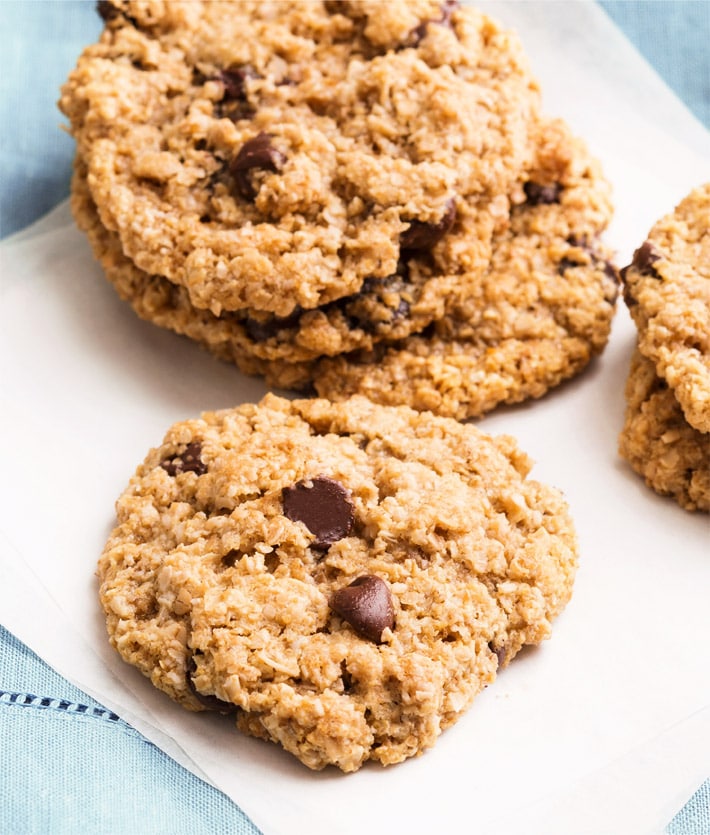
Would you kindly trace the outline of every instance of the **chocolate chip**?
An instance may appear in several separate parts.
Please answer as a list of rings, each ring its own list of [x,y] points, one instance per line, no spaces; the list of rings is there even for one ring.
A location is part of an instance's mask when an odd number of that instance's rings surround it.
[[[488,645],[489,650],[496,655],[498,663],[499,670],[504,663],[506,658],[507,651],[505,646],[500,646],[496,647],[491,641]]]
[[[524,184],[524,190],[527,199],[527,203],[532,206],[554,204],[559,203],[559,199],[562,189],[561,184],[546,185],[542,185],[529,181]]]
[[[408,299],[412,297],[412,287],[409,278],[409,269],[406,260],[400,260],[397,272],[382,279],[366,278],[359,292],[334,302],[333,306],[341,310],[352,330],[358,328],[368,333],[376,334],[385,331],[394,324],[408,317],[411,309]]]
[[[445,211],[440,221],[433,223],[429,223],[416,220],[412,220],[408,229],[403,232],[400,238],[400,249],[409,251],[414,250],[430,249],[452,228],[456,217],[455,200],[451,199],[447,202]]]
[[[627,308],[631,308],[636,306],[638,302],[632,294],[631,290],[628,284],[624,283],[622,295]],[[621,270],[622,282],[625,275],[625,271],[629,268],[625,268]]]
[[[286,160],[286,156],[273,146],[269,134],[261,132],[243,145],[236,156],[232,161],[230,167],[238,192],[246,199],[254,199],[256,192],[249,178],[249,172],[255,169],[277,171],[281,169]]]
[[[218,107],[220,117],[226,117],[235,122],[241,119],[253,118],[255,111],[247,99],[246,82],[250,79],[260,78],[258,74],[250,65],[235,65],[220,72],[216,77],[224,86],[224,95]]]
[[[224,714],[236,713],[239,709],[237,705],[223,700],[214,695],[209,694],[205,695],[198,691],[193,681],[193,676],[196,671],[196,663],[192,655],[187,661],[186,679],[188,687],[196,699],[205,707],[209,710],[215,711]]]
[[[202,476],[208,470],[201,458],[202,446],[200,442],[192,442],[186,446],[184,452],[165,459],[161,462],[161,466],[169,475],[174,476],[184,472],[190,471]]]
[[[233,66],[221,71],[217,77],[224,85],[224,98],[229,99],[242,99],[246,98],[246,80],[260,77],[250,65],[243,65],[241,66]]]
[[[437,19],[427,19],[423,21],[409,33],[407,40],[407,45],[412,46],[417,46],[426,35],[426,31],[429,24],[436,24],[452,28],[451,22],[452,14],[460,5],[459,0],[445,0],[440,4],[441,18]]]
[[[137,28],[140,28],[137,20],[133,17],[114,5],[110,0],[99,0],[96,4],[96,10],[100,17],[107,23],[109,23],[120,18]]]
[[[614,281],[618,285],[620,282],[620,276],[619,271],[615,265],[608,260],[604,260],[604,271],[605,275]]]
[[[258,320],[247,316],[242,322],[249,338],[256,342],[264,342],[277,336],[281,330],[293,328],[297,325],[302,313],[302,308],[298,307],[293,313],[286,317],[278,317],[274,316],[263,321]]]
[[[557,270],[559,275],[563,275],[566,270],[572,268],[577,267],[583,265],[578,261],[576,261],[567,257],[563,257],[558,263],[558,266]]]
[[[387,585],[381,578],[371,575],[363,575],[354,580],[351,584],[336,591],[330,596],[329,605],[332,610],[353,627],[355,631],[363,637],[376,643],[381,641],[383,631],[387,628],[392,628],[394,624],[394,611],[391,594]]]
[[[631,265],[642,275],[657,278],[661,278],[653,265],[662,257],[655,251],[652,242],[646,241],[634,252]]]
[[[348,535],[353,527],[354,511],[349,491],[336,481],[327,476],[319,476],[309,481],[301,481],[291,487],[284,488],[282,495],[283,513],[290,520],[303,522],[311,533],[315,536],[314,547],[325,548]]]
[[[98,14],[103,20],[107,22],[117,17],[120,13],[118,9],[108,0],[99,0],[96,4],[96,10]]]

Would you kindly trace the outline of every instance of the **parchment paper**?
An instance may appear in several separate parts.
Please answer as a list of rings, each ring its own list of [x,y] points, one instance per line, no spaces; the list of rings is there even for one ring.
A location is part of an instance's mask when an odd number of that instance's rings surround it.
[[[657,833],[710,771],[710,529],[707,515],[691,514],[648,490],[616,455],[616,440],[623,416],[623,392],[635,331],[621,303],[607,350],[581,377],[534,403],[500,411],[478,422],[485,431],[513,433],[538,463],[533,475],[565,490],[581,541],[581,565],[572,602],[557,622],[551,642],[524,652],[474,704],[470,712],[423,757],[386,769],[369,766],[348,777],[330,770],[313,774],[275,746],[241,736],[224,717],[189,714],[156,690],[109,648],[97,599],[95,564],[114,520],[112,506],[138,463],[174,421],[263,396],[265,386],[216,361],[189,342],[140,321],[117,298],[93,261],[88,246],[63,205],[40,223],[0,246],[2,317],[0,347],[3,480],[0,489],[0,620],[63,675],[131,722],[164,750],[230,795],[266,833],[459,832],[496,833]],[[615,188],[617,214],[607,239],[618,251],[618,264],[626,264],[653,222],[710,175],[710,137],[654,75],[593,3],[482,3],[487,10],[520,32],[543,88],[546,112],[565,117],[599,155]]]

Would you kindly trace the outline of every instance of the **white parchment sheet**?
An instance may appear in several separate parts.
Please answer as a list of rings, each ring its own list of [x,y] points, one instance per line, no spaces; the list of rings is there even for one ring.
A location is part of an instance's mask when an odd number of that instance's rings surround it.
[[[581,565],[572,602],[557,622],[551,641],[524,653],[476,701],[468,714],[422,757],[387,769],[367,766],[356,774],[312,773],[275,746],[241,736],[224,717],[189,714],[158,692],[109,648],[97,599],[95,565],[114,520],[112,508],[134,469],[174,421],[263,396],[265,386],[216,361],[189,342],[138,320],[103,278],[65,205],[39,224],[1,245],[0,412],[3,466],[0,487],[0,620],[57,670],[128,720],[173,756],[229,794],[266,833],[546,833],[658,833],[710,770],[710,522],[649,491],[616,455],[616,441],[623,417],[623,391],[635,329],[620,303],[608,349],[581,377],[534,403],[499,411],[478,423],[485,431],[512,433],[538,463],[532,475],[562,488],[571,506],[581,542]],[[485,9],[520,32],[542,86],[546,112],[565,117],[602,160],[615,189],[617,214],[608,238],[624,265],[656,219],[667,212],[695,185],[710,179],[710,136],[659,81],[594,4],[583,2],[484,3]]]

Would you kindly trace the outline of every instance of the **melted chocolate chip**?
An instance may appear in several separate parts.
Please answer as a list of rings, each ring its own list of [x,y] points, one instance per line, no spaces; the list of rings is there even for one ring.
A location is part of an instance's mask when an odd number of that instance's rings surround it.
[[[582,263],[567,257],[563,257],[558,263],[557,271],[559,275],[563,275],[566,270],[575,267],[582,266]]]
[[[290,520],[303,522],[310,532],[315,535],[314,547],[325,548],[348,535],[351,531],[354,519],[354,511],[349,491],[336,481],[326,476],[319,476],[309,481],[301,481],[291,487],[284,488],[282,495],[283,513]]]
[[[275,171],[280,171],[286,160],[286,156],[273,146],[269,134],[261,132],[243,145],[231,163],[230,170],[234,178],[237,189],[242,197],[251,200],[255,197],[256,193],[249,177],[249,172],[256,169]]]
[[[615,265],[609,260],[604,260],[604,272],[606,276],[610,278],[618,285],[620,282],[620,276],[619,271]]]
[[[246,81],[260,77],[250,65],[235,66],[220,71],[217,78],[224,86],[224,95],[217,108],[220,116],[228,118],[234,122],[244,119],[251,119],[256,112],[247,99]]]
[[[440,221],[433,223],[429,223],[416,220],[412,220],[408,229],[403,232],[400,238],[400,249],[408,251],[430,249],[452,228],[456,217],[455,200],[451,199],[447,202],[445,211]]]
[[[224,99],[246,99],[246,80],[251,79],[258,78],[258,75],[254,69],[248,65],[241,66],[233,66],[221,71],[217,78],[224,84]]]
[[[382,279],[366,278],[359,292],[332,304],[341,309],[351,329],[359,328],[368,333],[376,334],[410,315],[410,302],[402,296],[410,297],[412,287],[409,278],[409,269],[406,261],[402,260],[398,265],[397,272]]]
[[[500,646],[496,647],[492,642],[488,644],[489,650],[496,655],[498,663],[499,670],[504,663],[506,658],[507,651],[505,646]]]
[[[657,278],[661,278],[653,265],[662,257],[655,251],[652,242],[646,241],[634,252],[631,265],[642,275]]]
[[[561,184],[546,185],[542,185],[529,181],[524,184],[524,190],[527,199],[527,203],[532,206],[554,204],[559,203],[559,199],[562,189]]]
[[[196,670],[196,663],[192,655],[187,661],[186,679],[189,690],[199,702],[209,710],[225,714],[235,713],[239,710],[238,706],[220,699],[216,696],[210,694],[206,695],[199,692],[196,687],[193,681],[193,676]]]
[[[281,330],[292,328],[296,326],[303,311],[299,306],[293,313],[286,317],[272,317],[262,322],[247,316],[242,323],[249,337],[256,342],[263,342],[276,337]]]
[[[96,4],[96,10],[99,16],[106,22],[116,18],[120,13],[118,9],[108,0],[99,0]]]
[[[182,453],[173,456],[162,461],[161,466],[169,475],[174,476],[184,472],[190,471],[202,476],[208,470],[201,458],[202,446],[200,442],[191,442]]]
[[[99,0],[96,4],[96,10],[99,15],[107,24],[119,18],[123,18],[127,22],[137,28],[140,28],[137,20],[133,17],[117,7],[109,0]]]
[[[627,308],[635,307],[638,303],[637,301],[633,296],[630,289],[628,284],[623,284],[623,298]],[[625,268],[621,270],[622,277],[622,281],[625,274],[625,270],[629,268]]]
[[[381,578],[371,575],[363,575],[355,580],[349,585],[334,592],[330,597],[329,605],[332,610],[353,627],[355,631],[363,637],[376,643],[381,641],[383,631],[387,628],[392,628],[394,624],[394,611],[391,594],[387,585]]]

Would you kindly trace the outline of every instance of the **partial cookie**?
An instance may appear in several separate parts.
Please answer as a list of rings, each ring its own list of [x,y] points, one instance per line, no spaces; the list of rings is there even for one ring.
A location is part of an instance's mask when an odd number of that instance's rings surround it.
[[[702,433],[689,425],[679,404],[664,379],[657,376],[654,363],[636,350],[633,355],[626,391],[627,406],[624,426],[619,438],[619,452],[657,493],[673,496],[684,509],[710,511],[710,434]]]
[[[668,215],[653,226],[646,241],[635,252],[631,265],[624,269],[625,299],[639,331],[639,351],[654,362],[658,374],[668,383],[681,406],[686,419],[692,426],[702,432],[710,432],[710,182],[694,190]]]
[[[576,566],[576,536],[561,493],[528,478],[531,462],[509,436],[491,438],[470,425],[407,409],[376,406],[360,396],[339,404],[317,399],[291,402],[268,394],[261,403],[212,413],[174,425],[138,468],[117,505],[118,522],[100,560],[101,597],[111,641],[121,655],[185,708],[232,713],[243,731],[280,744],[314,770],[332,764],[352,772],[369,759],[388,765],[421,753],[468,708],[473,698],[525,644],[535,644],[550,636],[551,622],[570,599]]]
[[[110,281],[141,317],[194,339],[222,358],[236,363],[244,373],[265,376],[270,385],[303,391],[315,384],[320,394],[335,400],[359,391],[380,402],[401,403],[461,418],[478,415],[498,405],[544,394],[549,388],[580,371],[605,345],[614,311],[617,275],[598,239],[611,214],[609,187],[585,148],[559,120],[543,121],[534,135],[536,146],[535,166],[513,192],[519,204],[510,215],[508,229],[495,235],[492,260],[483,279],[462,282],[456,297],[445,300],[450,310],[423,336],[384,346],[373,356],[350,353],[334,361],[295,362],[264,359],[251,325],[238,315],[224,312],[220,317],[192,306],[185,290],[160,277],[146,275],[121,253],[116,236],[102,226],[86,189],[79,164],[73,187],[73,209],[79,225],[86,231]],[[265,341],[266,349],[288,355],[287,335],[301,329],[289,356],[300,357],[301,335],[326,352],[329,343],[326,328],[305,329],[319,311],[314,311],[304,322]]]
[[[597,164],[561,121],[545,123],[537,148],[537,161],[526,187],[527,201],[513,210],[509,228],[494,238],[492,262],[483,278],[462,290],[460,298],[448,308],[448,314],[423,333],[391,345],[382,342],[372,354],[352,354],[322,361],[306,371],[319,395],[337,400],[358,392],[380,403],[407,405],[462,419],[477,416],[503,403],[514,403],[544,394],[552,387],[580,372],[606,345],[614,312],[618,279],[608,251],[598,239],[611,215],[610,192]],[[266,369],[268,382],[285,386],[300,382],[293,369],[283,365]]]
[[[538,92],[517,39],[473,9],[431,0],[344,3],[298,2],[117,2],[100,3],[107,24],[98,44],[87,47],[64,87],[60,103],[89,172],[88,183],[104,227],[119,234],[122,250],[144,272],[163,276],[188,289],[192,305],[219,314],[224,310],[257,310],[286,318],[299,308],[312,309],[359,291],[366,282],[386,280],[397,273],[403,250],[432,251],[459,211],[475,220],[474,209],[506,195],[530,157],[528,127],[538,108]],[[470,233],[487,245],[491,229],[471,223]],[[445,264],[434,264],[436,275],[451,274]]]
[[[491,227],[505,223],[506,214],[480,210],[474,219],[466,207],[456,220],[456,228],[437,246],[441,253],[455,252],[461,273],[435,274],[432,259],[412,253],[400,261],[397,274],[381,280],[368,279],[357,293],[310,311],[298,310],[285,319],[256,311],[222,312],[218,317],[208,310],[193,307],[186,289],[162,277],[142,272],[122,251],[119,236],[103,226],[86,181],[86,165],[77,156],[72,184],[72,210],[78,226],[86,233],[109,281],[142,318],[197,340],[222,357],[236,361],[242,356],[261,360],[299,363],[354,350],[370,350],[383,339],[399,339],[422,330],[432,321],[443,316],[447,298],[466,281],[472,270],[482,272],[490,257],[490,244],[484,244],[471,233],[471,226],[481,229],[485,223]],[[449,262],[450,270],[458,269]]]

